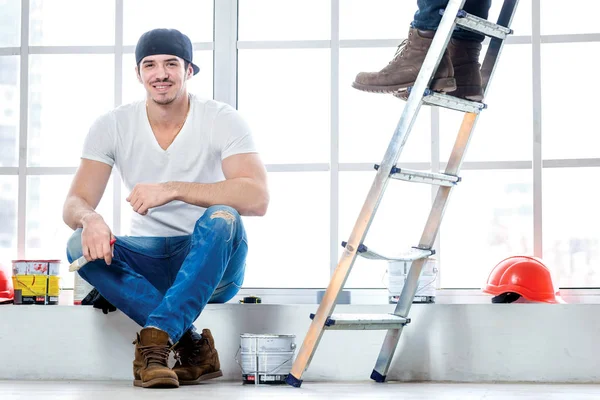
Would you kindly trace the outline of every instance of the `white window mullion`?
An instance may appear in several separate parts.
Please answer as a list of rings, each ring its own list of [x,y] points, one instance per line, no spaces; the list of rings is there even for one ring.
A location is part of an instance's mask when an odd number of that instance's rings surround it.
[[[77,167],[26,167],[25,172],[27,176],[32,176],[49,175],[53,176],[62,175],[72,175],[76,173]]]
[[[115,50],[114,46],[30,46],[29,49],[29,54],[52,54],[56,55],[75,54],[79,55],[82,54],[113,54]]]
[[[339,79],[340,45],[339,30],[340,20],[339,0],[331,0],[331,67],[330,104],[331,109],[330,124],[330,161],[331,165],[330,174],[330,275],[332,277],[338,263],[339,235],[339,144]]]
[[[440,109],[436,107],[431,107],[431,114],[430,118],[431,124],[431,171],[435,173],[439,173],[441,169],[440,152]],[[441,264],[441,255],[442,257],[440,246],[441,238],[441,232],[443,228],[443,224],[438,230],[433,247],[436,252],[436,257],[439,267]],[[431,206],[433,206],[438,191],[440,187],[435,185],[433,185],[431,189]],[[442,268],[438,268],[436,280],[436,288],[440,287]],[[418,240],[417,236],[414,240]]]
[[[122,104],[123,80],[123,24],[124,15],[123,0],[116,0],[115,5],[115,56],[114,97],[114,106],[116,107]],[[112,172],[113,184],[113,213],[112,230],[114,235],[120,235],[121,231],[121,178],[114,167]]]
[[[20,55],[21,53],[21,48],[19,47],[7,47],[3,48],[0,48],[0,56],[11,56]]]
[[[220,0],[214,2],[214,55],[213,68],[214,72],[213,83],[213,91],[214,99],[228,104],[237,109],[237,55],[238,19],[238,7],[237,0]]]
[[[18,179],[19,172],[19,168],[17,167],[0,167],[0,176],[4,176],[5,175],[10,176],[14,176],[16,175]]]
[[[25,258],[26,230],[26,213],[27,191],[27,177],[26,173],[27,159],[28,116],[28,101],[29,89],[28,85],[29,71],[29,57],[28,53],[29,35],[29,0],[22,0],[21,5],[21,34],[20,57],[20,110],[19,133],[18,175],[17,238],[17,258]]]
[[[541,29],[540,0],[532,0],[532,70],[533,128],[533,217],[534,241],[533,245],[534,255],[541,258],[543,257],[543,236],[542,189],[542,120],[541,65]]]
[[[271,40],[265,41],[239,41],[237,45],[237,49],[306,49],[327,48],[331,47],[331,40],[287,40],[285,41]]]

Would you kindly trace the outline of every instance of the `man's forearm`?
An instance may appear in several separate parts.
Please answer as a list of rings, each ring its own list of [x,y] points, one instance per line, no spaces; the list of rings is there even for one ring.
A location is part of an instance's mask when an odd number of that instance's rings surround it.
[[[63,210],[63,219],[66,224],[74,230],[83,227],[83,220],[92,216],[99,215],[85,200],[78,196],[72,195],[66,199]]]
[[[250,178],[236,178],[225,180],[220,182],[208,184],[181,182],[167,182],[168,187],[173,190],[173,194],[174,200],[179,200],[191,204],[207,208],[213,205],[227,205],[237,210],[241,215],[248,216],[260,216],[265,215],[269,200],[267,188],[263,185]]]

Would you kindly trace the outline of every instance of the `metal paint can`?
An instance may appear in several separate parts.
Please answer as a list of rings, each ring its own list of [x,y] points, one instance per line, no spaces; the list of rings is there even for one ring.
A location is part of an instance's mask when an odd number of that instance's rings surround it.
[[[236,354],[236,359],[242,370],[243,384],[283,384],[290,372],[293,362],[296,347],[295,340],[295,335],[261,334],[252,334],[246,333],[240,335],[241,341],[238,351],[240,357],[239,361]]]
[[[47,299],[46,305],[59,305],[60,287],[60,270],[61,260],[48,260],[48,276]]]
[[[73,301],[74,305],[81,305],[83,299],[95,288],[91,285],[80,276],[78,272],[74,272],[74,294]]]
[[[59,290],[59,279],[60,260],[12,260],[13,270],[14,304],[18,305],[27,304],[37,304],[42,305],[49,304],[54,305],[58,304]]]
[[[435,303],[435,299],[437,287],[437,278],[438,266],[436,258],[430,256],[424,263],[418,280],[418,284],[413,303]],[[412,263],[411,261],[389,261],[387,270],[388,280],[389,303],[393,304],[397,303],[405,285]]]

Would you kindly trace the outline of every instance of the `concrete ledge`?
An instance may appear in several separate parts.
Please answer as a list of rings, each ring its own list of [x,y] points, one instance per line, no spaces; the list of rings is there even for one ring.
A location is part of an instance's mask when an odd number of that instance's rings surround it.
[[[423,305],[415,304],[411,311],[412,322],[405,328],[387,380],[482,382],[500,381],[513,382],[600,382],[600,371],[597,366],[600,350],[600,304],[445,304]],[[105,314],[90,307],[48,306],[9,306],[0,306],[0,361],[0,379],[89,380],[130,380],[132,375],[133,340],[139,327],[120,312]],[[317,309],[317,305],[224,304],[208,306],[196,323],[197,328],[207,327],[212,330],[226,379],[241,381],[241,371],[235,360],[241,333],[263,333],[294,334],[299,349],[310,323],[309,314]],[[305,381],[368,380],[385,335],[385,331],[326,331],[310,366],[302,377]],[[340,305],[335,310],[341,313],[382,313],[394,311],[392,305],[363,306],[355,305]]]

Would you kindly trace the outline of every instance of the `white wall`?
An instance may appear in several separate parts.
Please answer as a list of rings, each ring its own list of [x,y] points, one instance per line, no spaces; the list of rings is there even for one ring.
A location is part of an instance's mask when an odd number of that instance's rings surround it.
[[[388,377],[395,380],[581,382],[600,382],[598,355],[600,351],[600,305],[594,304],[436,304],[432,305],[414,305],[411,312],[412,321],[405,329]],[[89,307],[43,306],[10,306],[0,306],[0,360],[9,360],[0,362],[0,379],[37,379],[80,380],[131,379],[134,339],[137,326],[121,313],[104,314]],[[316,305],[226,304],[208,306],[196,323],[197,328],[210,327],[215,337],[225,379],[240,380],[241,372],[234,359],[242,333],[263,333],[294,334],[299,348],[310,322],[309,314],[316,311]],[[302,378],[307,382],[320,380],[368,380],[384,336],[384,331],[326,331],[314,359]],[[336,307],[336,312],[392,312],[392,305],[366,306],[341,306]]]

